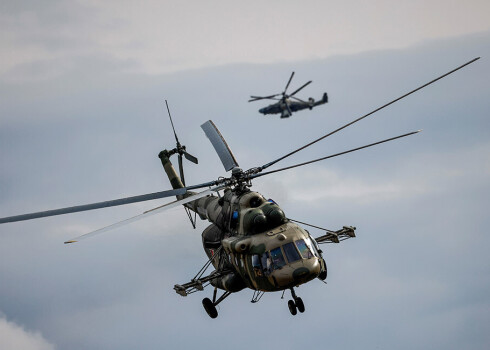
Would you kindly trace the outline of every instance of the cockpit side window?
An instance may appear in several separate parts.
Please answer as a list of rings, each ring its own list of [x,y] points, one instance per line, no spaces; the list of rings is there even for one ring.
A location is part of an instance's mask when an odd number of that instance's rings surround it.
[[[263,276],[262,266],[259,255],[252,255],[252,264],[254,272],[256,276]]]
[[[262,268],[265,276],[268,276],[272,270],[272,264],[269,253],[270,252],[266,252],[260,256],[260,260],[262,265]]]
[[[296,241],[295,242],[295,243],[303,258],[308,259],[313,257],[313,255],[310,249],[303,239],[301,239]]]
[[[279,269],[283,267],[286,263],[280,247],[278,247],[270,251],[271,256],[272,260],[273,268],[275,269]]]
[[[295,247],[293,242],[291,242],[284,245],[283,244],[283,249],[285,253],[287,259],[289,263],[292,263],[296,261],[301,259],[301,257],[296,248]]]
[[[313,251],[313,253],[315,256],[320,258],[321,256],[319,247],[315,239],[311,237],[311,234],[309,237],[309,245],[310,247]]]

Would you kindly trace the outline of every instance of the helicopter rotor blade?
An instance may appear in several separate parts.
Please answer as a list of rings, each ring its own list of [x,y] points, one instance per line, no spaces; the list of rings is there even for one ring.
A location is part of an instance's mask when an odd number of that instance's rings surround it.
[[[309,103],[301,99],[294,96],[290,96],[291,99],[294,99],[298,101],[303,103],[307,104]]]
[[[195,157],[191,155],[185,151],[183,152],[185,153],[183,153],[186,159],[194,163],[194,164],[198,164],[198,159]]]
[[[260,169],[263,170],[292,155],[328,137],[361,120],[402,99],[414,93],[451,74],[476,61],[480,59],[480,57],[477,57],[464,64],[434,79],[405,94],[362,116],[356,119],[333,131],[328,133],[313,141],[283,156],[261,166]]]
[[[190,190],[198,189],[217,185],[219,181],[209,181],[209,182],[198,184],[176,189],[157,192],[141,195],[106,201],[100,202],[57,209],[12,216],[0,218],[0,224],[22,221],[40,218],[60,215],[91,210],[111,207],[146,201],[164,198],[174,196],[184,195]]]
[[[301,163],[286,167],[262,173],[254,174],[250,176],[250,180],[251,179],[278,172],[306,165],[320,161],[332,158],[359,150],[387,142],[408,136],[421,132],[423,130],[419,130],[412,132],[380,141],[363,146],[352,149],[331,155],[313,160]]]
[[[185,182],[183,166],[183,158],[181,154],[179,154],[178,157],[178,161],[180,177],[182,182],[185,188]]]
[[[198,199],[209,195],[220,190],[226,186],[220,185],[205,191],[196,194],[183,199],[171,202],[147,211],[141,214],[110,225],[89,233],[85,234],[64,242],[65,244],[74,243],[79,241],[93,236],[131,223],[161,212],[165,210],[170,209],[194,201]]]
[[[185,151],[185,146],[181,146],[176,133],[169,109],[168,103],[166,99],[165,101],[168,113],[171,123],[177,145],[177,151],[179,154],[179,165],[181,170],[181,174],[183,173],[182,160],[182,154],[190,161],[196,164],[198,164],[198,159]],[[180,177],[183,179],[183,176]]]
[[[311,83],[313,82],[311,81],[309,81],[306,83],[291,94],[288,96],[292,97],[293,96],[305,87]]]
[[[177,144],[179,144],[179,142],[174,126],[173,121],[171,117],[167,100],[165,100],[166,105],[168,113],[171,123],[173,131]]]
[[[0,218],[0,224],[4,223],[20,221],[84,211],[96,209],[116,206],[174,196],[183,195],[189,190],[212,186],[223,183],[223,180],[216,180],[208,182],[176,189],[158,192],[113,200],[44,211]],[[480,57],[477,57],[464,64],[436,78],[368,113],[321,137],[307,144],[260,167],[254,168],[254,174],[249,176],[250,179],[299,166],[326,159],[385,142],[413,134],[411,133],[403,135],[358,148],[308,162],[272,171],[261,173],[265,169],[294,154],[322,140],[396,102],[459,70],[468,65],[480,59]],[[227,171],[238,165],[226,142],[212,121],[208,121],[201,126],[211,141],[221,160]],[[176,134],[175,135],[177,142],[178,140]]]
[[[293,77],[295,73],[294,71],[293,71],[284,90],[283,95],[285,94],[288,88]]]
[[[171,190],[158,192],[142,195],[100,202],[57,209],[26,214],[0,218],[0,224],[4,223],[28,220],[39,218],[59,215],[71,213],[91,210],[116,206],[145,201],[163,198],[173,196],[182,195],[187,192],[187,188],[180,188]]]
[[[259,96],[251,96],[250,95],[251,99],[247,101],[250,102],[251,102],[264,99],[275,99],[275,97],[280,95],[282,94],[275,94],[273,95],[261,97]]]
[[[225,140],[213,122],[210,120],[201,125],[201,127],[211,142],[221,161],[226,171],[229,171],[234,168],[239,166],[235,158]]]

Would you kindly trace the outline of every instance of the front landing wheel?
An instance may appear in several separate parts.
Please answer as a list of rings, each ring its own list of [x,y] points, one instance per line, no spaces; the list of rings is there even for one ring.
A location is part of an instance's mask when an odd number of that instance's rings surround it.
[[[303,313],[305,311],[305,307],[303,302],[301,298],[299,297],[295,299],[295,303],[297,308],[300,313]]]
[[[202,301],[203,306],[209,316],[214,319],[215,318],[218,316],[218,313],[214,304],[209,298],[204,298]]]
[[[290,312],[293,316],[297,314],[297,310],[295,302],[293,300],[289,300],[288,303],[288,307]]]

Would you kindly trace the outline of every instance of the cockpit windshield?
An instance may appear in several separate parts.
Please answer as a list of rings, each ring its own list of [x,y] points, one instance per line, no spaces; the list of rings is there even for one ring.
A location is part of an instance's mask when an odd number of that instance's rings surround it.
[[[301,259],[301,257],[298,251],[295,247],[293,242],[291,242],[284,245],[283,246],[284,251],[287,259],[289,263],[291,263]]]
[[[273,270],[278,270],[287,264],[293,263],[302,259],[309,259],[315,256],[316,251],[312,245],[310,239],[300,239],[296,241],[284,244],[282,247],[278,247],[259,255],[252,255],[252,266],[256,276],[269,276]]]
[[[312,257],[313,257],[313,255],[310,249],[306,243],[305,240],[301,239],[295,242],[298,249],[300,251],[301,255],[304,259],[308,259]]]
[[[276,249],[271,250],[270,254],[272,259],[273,269],[279,269],[283,267],[286,263],[283,255],[281,249],[281,247],[274,248]]]

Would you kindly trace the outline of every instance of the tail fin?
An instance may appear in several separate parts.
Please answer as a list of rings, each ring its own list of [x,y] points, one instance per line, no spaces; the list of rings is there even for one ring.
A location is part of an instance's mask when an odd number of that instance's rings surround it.
[[[328,96],[326,92],[325,92],[320,100],[316,101],[314,104],[314,106],[316,106],[324,104],[328,102]]]
[[[176,172],[175,169],[169,159],[170,155],[168,151],[164,150],[159,153],[158,157],[159,157],[161,161],[165,171],[169,179],[171,185],[173,189],[183,188],[184,186],[179,176]]]

